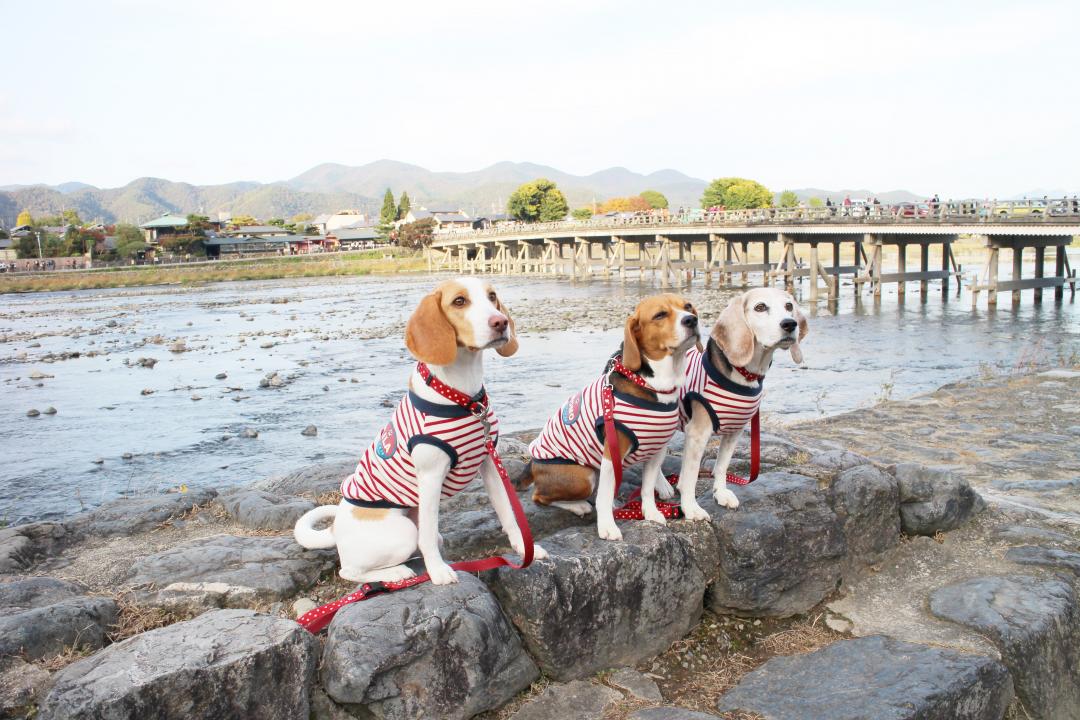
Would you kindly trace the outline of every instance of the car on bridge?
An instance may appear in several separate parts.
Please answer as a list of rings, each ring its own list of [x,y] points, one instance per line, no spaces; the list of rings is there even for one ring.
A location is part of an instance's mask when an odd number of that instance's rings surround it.
[[[1047,213],[1048,209],[1046,203],[1040,200],[1027,201],[1012,203],[1002,206],[996,206],[994,209],[994,215],[999,218],[1020,217],[1044,217]]]
[[[930,212],[930,206],[926,203],[903,202],[892,206],[892,214],[898,218],[924,218],[929,216]]]

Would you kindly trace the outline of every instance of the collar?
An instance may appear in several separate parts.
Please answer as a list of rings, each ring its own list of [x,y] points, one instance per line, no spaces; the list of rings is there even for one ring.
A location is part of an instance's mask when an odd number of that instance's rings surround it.
[[[415,369],[425,383],[441,396],[466,409],[475,416],[480,417],[486,416],[488,408],[486,391],[482,388],[476,397],[471,397],[465,393],[448,385],[435,376],[425,362],[418,362]]]
[[[638,374],[628,368],[622,363],[621,356],[617,355],[612,360],[612,369],[639,387],[658,394],[670,394],[676,392],[677,388],[665,390],[659,390],[653,387],[643,378]]]
[[[734,366],[718,344],[714,339],[710,338],[707,346],[702,354],[703,358],[707,361],[709,357],[710,346],[715,345],[718,353],[725,363],[750,382],[760,381],[764,379],[765,374],[757,374],[749,371],[744,367]]]
[[[751,382],[758,381],[764,378],[764,375],[755,374],[745,369],[745,367],[740,367],[732,365],[732,368],[746,379],[746,380]]]

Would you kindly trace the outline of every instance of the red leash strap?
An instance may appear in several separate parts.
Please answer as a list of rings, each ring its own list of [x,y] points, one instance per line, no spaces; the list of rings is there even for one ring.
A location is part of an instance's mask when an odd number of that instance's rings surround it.
[[[622,460],[614,418],[614,397],[612,387],[605,382],[601,395],[605,433],[605,440],[613,468],[615,483],[613,497],[617,497],[623,476]],[[644,518],[639,489],[635,491],[624,505],[613,510],[613,518],[623,520],[643,520]],[[657,501],[657,508],[664,517],[671,519],[682,517],[681,507],[677,503]],[[622,364],[616,358],[616,365]]]
[[[519,570],[530,565],[534,557],[534,542],[526,516],[490,434],[487,422],[487,408],[464,394],[438,381],[423,363],[418,363],[417,369],[426,382],[442,395],[469,409],[484,425],[486,442],[485,447],[502,481],[524,543],[525,550],[520,563],[516,563],[501,556],[451,563],[450,567],[457,571],[476,573],[504,566]],[[426,572],[401,581],[365,583],[356,591],[333,602],[310,611],[298,618],[297,622],[311,633],[318,633],[330,623],[337,611],[348,604],[365,600],[378,595],[418,585],[428,581],[430,577]],[[454,392],[459,397],[451,397],[443,388]],[[433,378],[434,382],[428,380],[424,373]]]

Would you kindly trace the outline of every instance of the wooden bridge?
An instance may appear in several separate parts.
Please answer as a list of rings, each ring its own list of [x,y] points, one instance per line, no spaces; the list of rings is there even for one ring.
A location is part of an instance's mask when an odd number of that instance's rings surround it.
[[[1033,289],[1036,301],[1041,301],[1043,289],[1053,288],[1055,300],[1062,300],[1066,285],[1074,298],[1077,279],[1065,249],[1080,234],[1080,203],[1075,199],[1048,203],[985,206],[978,202],[902,207],[896,212],[882,206],[851,208],[785,208],[669,214],[659,212],[584,221],[501,225],[482,230],[438,234],[428,251],[429,269],[464,273],[551,274],[583,279],[591,277],[658,277],[664,287],[704,274],[705,282],[731,284],[737,274],[745,286],[751,273],[760,273],[763,283],[781,282],[792,289],[797,278],[809,279],[809,300],[817,300],[822,289],[830,301],[837,298],[842,277],[850,274],[858,293],[868,284],[874,297],[880,297],[884,283],[896,283],[899,296],[904,296],[907,282],[918,282],[924,296],[930,281],[941,281],[942,293],[949,293],[950,282],[966,283],[976,304],[980,291],[986,291],[989,305],[996,305],[999,292],[1011,291],[1017,303],[1022,290]],[[961,236],[983,239],[987,257],[982,272],[965,275],[951,247]],[[1012,278],[999,279],[1000,251],[1012,252]],[[886,272],[882,264],[885,247],[896,247],[895,271]],[[1033,250],[1034,277],[1022,277],[1027,250]],[[908,267],[911,246],[917,247],[917,269]],[[930,248],[934,248],[941,269],[930,267]],[[1048,248],[1053,250],[1052,275],[1046,272]]]

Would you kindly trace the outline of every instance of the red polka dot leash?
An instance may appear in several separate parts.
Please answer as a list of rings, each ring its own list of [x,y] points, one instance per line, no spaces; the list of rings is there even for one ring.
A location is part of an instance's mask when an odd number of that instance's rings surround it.
[[[658,394],[671,394],[676,392],[677,388],[673,388],[665,390],[659,390],[651,386],[644,378],[634,371],[626,367],[622,362],[622,357],[617,355],[611,359],[611,368],[625,378],[629,380],[639,387]]]
[[[447,385],[433,375],[428,367],[422,362],[417,364],[417,371],[427,384],[444,397],[469,410],[483,424],[485,435],[485,447],[502,481],[524,543],[524,552],[520,564],[501,556],[451,563],[449,567],[458,571],[475,573],[502,567],[521,569],[529,566],[534,559],[534,542],[526,516],[506,470],[497,451],[487,418],[487,395],[483,394],[477,399]],[[426,572],[407,579],[395,581],[365,583],[352,593],[335,601],[312,610],[298,618],[297,622],[311,633],[317,633],[329,625],[334,616],[342,607],[379,595],[418,585],[431,579]]]

